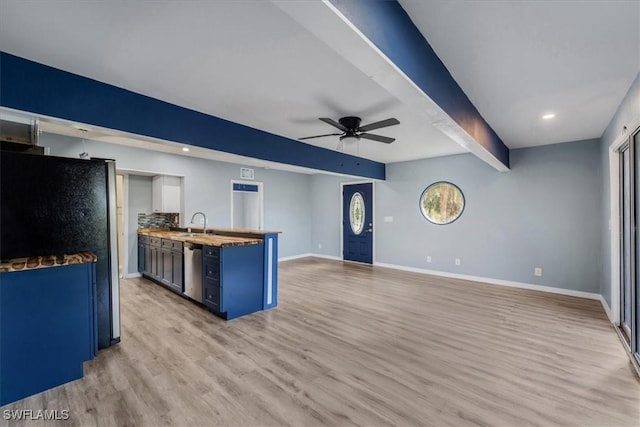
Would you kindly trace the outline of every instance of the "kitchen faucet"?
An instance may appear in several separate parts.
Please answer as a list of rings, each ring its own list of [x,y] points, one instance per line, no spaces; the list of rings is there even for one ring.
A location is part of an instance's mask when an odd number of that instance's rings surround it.
[[[207,219],[206,215],[202,212],[199,211],[194,213],[191,219],[191,224],[194,224],[194,220],[197,214],[198,216],[198,214],[202,215],[204,220],[203,225],[203,234],[206,234],[206,229]]]

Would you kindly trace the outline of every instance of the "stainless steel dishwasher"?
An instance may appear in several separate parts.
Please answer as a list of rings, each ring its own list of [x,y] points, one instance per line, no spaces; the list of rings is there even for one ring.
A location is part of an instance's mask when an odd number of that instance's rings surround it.
[[[188,242],[184,244],[183,254],[184,252],[184,277],[185,281],[184,288],[184,294],[190,298],[201,303],[202,303],[202,245],[199,245]]]

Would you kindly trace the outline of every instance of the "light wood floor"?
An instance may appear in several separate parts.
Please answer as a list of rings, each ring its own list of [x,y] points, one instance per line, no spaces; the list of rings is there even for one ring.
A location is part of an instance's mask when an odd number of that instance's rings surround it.
[[[23,425],[1,419],[4,409],[70,409],[71,420],[57,423],[64,426],[259,425],[295,426],[328,425],[526,426],[531,425],[640,426],[640,384],[599,302],[574,298],[317,259],[306,259],[281,263],[279,308],[226,322],[144,278],[122,281],[122,343],[99,353],[97,358],[85,365],[85,378],[1,408],[0,425]],[[31,425],[43,426],[48,424],[39,420]]]

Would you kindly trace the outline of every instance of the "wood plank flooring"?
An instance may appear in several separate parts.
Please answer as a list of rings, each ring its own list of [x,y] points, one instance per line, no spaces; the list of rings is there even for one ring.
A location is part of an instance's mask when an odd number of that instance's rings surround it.
[[[144,279],[123,280],[121,284],[122,343],[100,352],[95,360],[85,364],[85,378],[0,408],[0,425],[123,426],[311,426],[316,425],[359,426],[640,426],[640,383],[599,302],[372,267],[311,258],[280,263],[279,307],[225,323],[202,308]],[[4,409],[69,409],[70,420],[56,422],[3,420]]]

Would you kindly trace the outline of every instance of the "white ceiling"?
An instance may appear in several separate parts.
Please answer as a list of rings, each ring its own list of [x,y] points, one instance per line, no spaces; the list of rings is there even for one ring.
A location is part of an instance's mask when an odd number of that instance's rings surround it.
[[[398,0],[402,6],[481,114],[510,148],[517,148],[600,137],[640,69],[640,0],[475,1],[461,0],[434,1],[414,0]],[[546,111],[557,115],[553,121],[539,120]]]
[[[430,124],[440,119],[438,110],[420,111],[374,78],[364,65],[357,66],[272,1],[117,1],[91,2],[75,0],[60,2],[39,2],[0,0],[0,50],[292,139],[334,131],[316,118],[361,115],[364,124],[390,117],[399,118],[401,125],[372,132],[398,138],[392,145],[362,140],[359,145],[345,143],[345,152],[386,163],[467,152]],[[640,67],[638,25],[640,18],[637,1],[619,2],[576,1],[566,2],[400,1],[477,108],[510,148],[599,137]],[[305,142],[335,150],[337,138],[320,138]],[[549,109],[559,115],[553,122],[543,123],[538,117]]]

